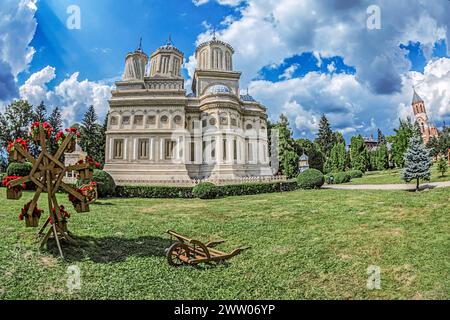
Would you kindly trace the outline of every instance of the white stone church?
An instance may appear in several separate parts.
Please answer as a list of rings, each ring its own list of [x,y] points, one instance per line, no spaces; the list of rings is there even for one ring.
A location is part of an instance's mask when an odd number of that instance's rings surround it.
[[[117,82],[110,101],[106,148],[106,161],[105,170],[111,174],[117,184],[128,184],[177,183],[198,180],[235,180],[244,177],[267,177],[272,176],[269,160],[266,108],[247,94],[241,96],[239,84],[241,73],[233,70],[233,48],[228,44],[213,37],[213,39],[198,46],[195,53],[197,65],[192,82],[192,93],[187,94],[181,72],[183,61],[183,53],[170,42],[159,48],[149,57],[143,52],[141,47],[126,56],[125,69],[122,80]]]

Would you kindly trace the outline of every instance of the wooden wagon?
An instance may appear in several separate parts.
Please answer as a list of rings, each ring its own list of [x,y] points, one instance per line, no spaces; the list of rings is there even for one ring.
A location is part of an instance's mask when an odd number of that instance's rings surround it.
[[[170,246],[166,251],[167,260],[170,265],[177,267],[185,264],[196,265],[200,263],[218,262],[222,262],[235,256],[244,250],[248,249],[248,247],[244,248],[237,248],[230,253],[226,253],[215,249],[215,246],[225,242],[225,240],[209,242],[205,244],[197,240],[186,237],[175,232],[170,229],[167,233],[178,240]]]

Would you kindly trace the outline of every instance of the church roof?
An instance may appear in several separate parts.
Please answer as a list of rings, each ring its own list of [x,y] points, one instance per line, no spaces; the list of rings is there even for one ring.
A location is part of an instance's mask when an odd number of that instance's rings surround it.
[[[211,40],[202,43],[196,48],[196,52],[200,50],[202,48],[209,45],[213,45],[215,44],[222,45],[226,46],[230,50],[233,55],[234,51],[233,47],[229,44],[216,38],[215,33],[213,37]]]
[[[299,160],[302,161],[308,161],[309,160],[308,156],[304,153],[303,153]]]
[[[241,100],[247,102],[256,102],[256,101],[251,95],[247,94],[243,95],[240,95]]]
[[[414,91],[414,92],[412,104],[424,102],[420,96],[419,96],[415,90]]]

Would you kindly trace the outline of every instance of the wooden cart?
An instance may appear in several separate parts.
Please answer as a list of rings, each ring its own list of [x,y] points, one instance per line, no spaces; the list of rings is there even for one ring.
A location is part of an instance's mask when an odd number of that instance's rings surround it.
[[[196,265],[200,263],[218,262],[222,262],[235,256],[244,250],[248,249],[248,247],[244,248],[237,248],[230,253],[226,253],[213,248],[216,246],[226,241],[219,241],[215,241],[204,244],[200,241],[188,238],[173,231],[169,230],[167,233],[178,240],[174,243],[166,250],[166,254],[169,265],[177,267],[185,264]]]

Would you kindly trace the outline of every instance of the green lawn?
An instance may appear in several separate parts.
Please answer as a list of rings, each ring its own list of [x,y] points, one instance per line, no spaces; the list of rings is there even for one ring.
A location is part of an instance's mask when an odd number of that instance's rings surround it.
[[[395,170],[378,171],[372,172],[368,172],[361,178],[352,179],[352,180],[349,184],[357,185],[366,184],[399,184],[406,183],[400,179],[400,175],[401,169],[393,169]],[[448,172],[443,177],[437,170],[435,165],[432,169],[432,176],[429,182],[450,181],[450,173]],[[415,184],[415,181],[412,181],[411,184]]]
[[[20,201],[5,200],[5,190],[0,188],[0,232],[2,236],[0,251],[0,299],[350,299],[450,299],[450,293],[450,204],[450,188],[420,192],[381,191],[319,190],[227,198],[209,201],[178,199],[115,199],[103,200],[91,206],[91,213],[73,214],[70,227],[80,243],[80,247],[64,247],[68,261],[58,259],[55,250],[39,252],[34,229],[28,229],[17,217],[24,202],[33,196],[27,192]],[[165,233],[168,228],[203,240],[228,239],[220,248],[230,250],[240,245],[252,245],[251,249],[232,259],[226,265],[208,266],[197,269],[189,266],[178,268],[169,267],[164,256],[164,249],[171,243]],[[82,288],[71,295],[66,288],[67,266],[78,265],[81,271]],[[381,269],[381,290],[370,291],[366,287],[368,265],[378,265]],[[69,207],[66,196],[59,194],[59,199]]]

